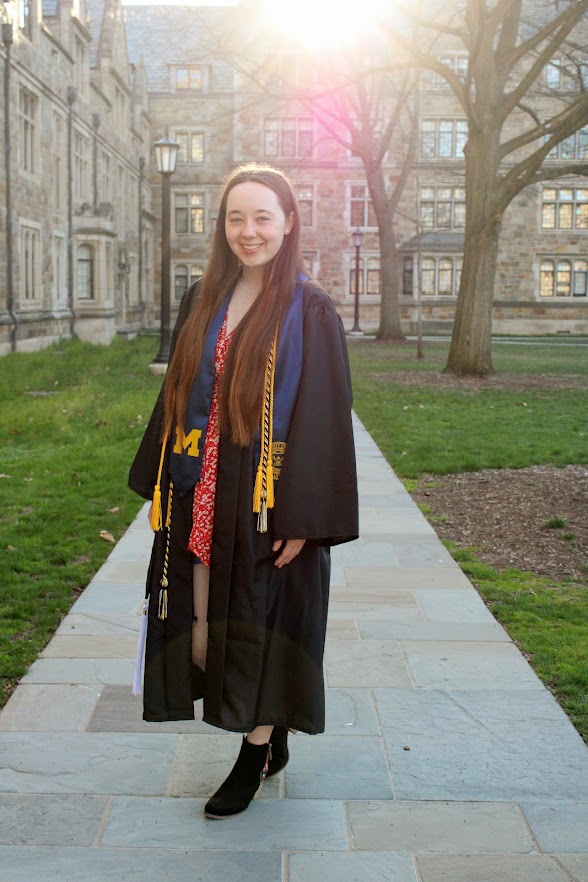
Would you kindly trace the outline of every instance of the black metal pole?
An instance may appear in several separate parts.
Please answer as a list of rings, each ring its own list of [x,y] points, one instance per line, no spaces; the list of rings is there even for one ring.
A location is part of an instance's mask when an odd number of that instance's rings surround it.
[[[355,299],[354,324],[351,333],[361,333],[361,329],[359,325],[359,285],[360,263],[360,246],[356,244],[355,283]]]
[[[10,334],[11,350],[16,351],[17,346],[19,319],[15,308],[13,270],[13,233],[11,187],[11,149],[10,126],[10,70],[11,48],[13,40],[12,24],[4,23],[2,27],[2,37],[5,50],[4,85],[4,146],[6,190],[6,268],[7,290],[7,310],[12,320],[12,325]]]
[[[161,273],[161,315],[160,338],[160,349],[154,360],[155,364],[168,364],[169,358],[171,337],[170,314],[170,283],[171,265],[170,256],[170,173],[162,173],[162,250]]]

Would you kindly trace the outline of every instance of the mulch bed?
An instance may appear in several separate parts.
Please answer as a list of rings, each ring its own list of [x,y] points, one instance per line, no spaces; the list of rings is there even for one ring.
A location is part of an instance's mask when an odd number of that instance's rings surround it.
[[[434,521],[434,526],[441,538],[454,541],[459,547],[474,546],[480,558],[498,569],[510,567],[530,571],[556,580],[571,579],[588,580],[588,466],[572,465],[560,468],[548,465],[539,465],[520,469],[495,469],[445,476],[428,475],[423,477],[413,495],[416,500],[429,506],[432,515],[441,516],[444,520]],[[551,519],[562,519],[566,525],[555,527],[546,526]]]
[[[553,376],[507,373],[496,374],[485,378],[469,377],[460,377],[455,375],[432,371],[424,371],[412,372],[399,370],[397,371],[380,372],[369,374],[375,379],[397,383],[406,386],[433,386],[437,389],[451,390],[477,393],[484,390],[507,390],[511,391],[542,390],[586,389],[586,378],[582,376],[571,375],[565,376]]]

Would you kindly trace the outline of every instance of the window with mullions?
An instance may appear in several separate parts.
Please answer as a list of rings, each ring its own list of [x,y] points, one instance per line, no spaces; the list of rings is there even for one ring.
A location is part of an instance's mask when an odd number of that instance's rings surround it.
[[[438,60],[443,64],[450,68],[460,79],[464,80],[467,72],[468,61],[467,56],[459,56],[455,55],[442,57]],[[442,75],[435,71],[427,71],[425,76],[424,85],[426,89],[438,91],[449,90],[450,86]]]
[[[32,38],[32,21],[33,17],[32,12],[32,4],[31,0],[19,0],[18,5],[18,25],[20,30],[30,39]]]
[[[349,206],[350,226],[354,228],[377,227],[377,222],[369,192],[368,186],[363,184],[351,184],[349,190]]]
[[[179,146],[177,158],[178,163],[197,164],[202,164],[204,161],[204,136],[202,133],[188,132],[175,132],[175,139]]]
[[[467,124],[466,120],[444,119],[425,119],[421,121],[420,138],[420,154],[422,159],[453,159],[462,157],[465,144],[467,140]]]
[[[419,192],[419,218],[422,229],[462,229],[465,225],[465,189],[458,187],[422,187]]]
[[[202,277],[204,271],[203,266],[196,264],[190,265],[176,265],[174,272],[174,288],[175,300],[180,301],[189,286]]]
[[[267,157],[311,157],[313,149],[313,123],[311,118],[301,117],[284,117],[282,118],[269,118],[265,120],[264,133],[264,152]]]
[[[541,261],[540,270],[540,294],[541,298],[556,297],[588,297],[588,262],[584,260],[569,259],[545,259]]]
[[[312,185],[301,185],[296,188],[296,192],[299,209],[301,226],[313,227],[314,218],[314,189]]]
[[[174,211],[175,233],[179,235],[186,234],[200,234],[204,232],[204,195],[201,193],[176,193],[174,196]]]
[[[588,229],[588,188],[547,188],[543,190],[542,229],[573,229],[584,230]]]
[[[26,302],[40,299],[41,291],[41,256],[40,251],[41,243],[39,230],[23,225],[20,231],[20,292],[22,301]]]
[[[403,268],[403,295],[412,296],[414,292],[414,277],[418,280],[420,275],[420,286],[422,296],[431,297],[455,297],[458,293],[463,262],[462,258],[440,256],[436,257],[428,256],[420,259],[420,274],[418,269],[418,257],[405,257]]]
[[[94,256],[92,246],[85,244],[78,246],[77,257],[77,298],[86,300],[94,298]]]
[[[558,92],[576,92],[588,85],[588,65],[576,59],[575,58],[555,60],[546,65],[544,73],[546,85],[548,89]]]
[[[39,103],[36,95],[24,86],[20,86],[19,96],[19,118],[20,140],[20,165],[23,170],[32,174],[36,174],[38,161],[37,154],[37,140],[38,134],[37,130],[38,110]]]
[[[370,257],[366,259],[360,257],[359,268],[359,276],[358,281],[359,295],[363,296],[364,292],[369,296],[379,296],[381,292],[380,289],[380,280],[381,274],[379,258],[374,257]],[[349,279],[349,290],[351,295],[355,295],[356,279],[356,271],[355,260],[351,260]]]
[[[175,85],[177,90],[187,90],[202,91],[203,87],[203,70],[199,67],[184,67],[175,69]]]
[[[578,160],[588,160],[588,126],[582,128],[555,146],[549,153],[547,157],[548,160]]]

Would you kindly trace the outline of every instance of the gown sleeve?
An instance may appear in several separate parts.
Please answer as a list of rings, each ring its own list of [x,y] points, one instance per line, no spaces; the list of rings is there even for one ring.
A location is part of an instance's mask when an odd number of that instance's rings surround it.
[[[276,486],[276,503],[273,516],[273,530],[275,538],[312,540],[321,545],[334,545],[358,538],[358,504],[355,453],[351,415],[352,396],[349,363],[343,326],[331,300],[325,293],[315,289],[310,295],[304,314],[303,366],[299,391],[289,434],[282,472]]]
[[[162,384],[157,400],[138,450],[130,469],[128,486],[140,496],[148,500],[152,498],[160,460],[163,428],[164,422],[164,385]],[[196,283],[187,290],[181,301],[175,326],[172,335],[170,347],[170,361],[173,354],[179,332],[192,307],[197,291]]]

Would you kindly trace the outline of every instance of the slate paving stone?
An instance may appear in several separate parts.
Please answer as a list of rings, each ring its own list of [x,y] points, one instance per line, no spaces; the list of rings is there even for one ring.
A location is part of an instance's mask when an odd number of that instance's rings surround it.
[[[375,708],[369,690],[359,688],[355,689],[329,688],[326,692],[326,711],[325,734],[350,736],[359,735],[380,735],[380,727],[375,712]],[[302,733],[291,738],[292,750],[297,750],[298,740],[305,737]],[[307,736],[313,738],[316,736]]]
[[[360,507],[359,525],[360,531],[375,534],[395,534],[409,531],[429,536],[433,530],[423,516],[400,514],[396,512],[392,514],[379,507]]]
[[[375,587],[390,587],[409,590],[420,589],[453,590],[466,589],[479,598],[466,577],[458,567],[417,567],[397,568],[390,563],[386,566],[354,567],[345,567],[344,572],[347,585],[352,588]],[[454,605],[458,609],[458,600],[456,596]],[[452,595],[448,595],[447,599],[454,599]],[[486,610],[487,616],[491,615]],[[443,602],[439,605],[443,608]],[[449,617],[448,621],[454,620]]]
[[[448,853],[493,853],[498,852],[527,853],[532,850],[533,844],[516,806],[505,804],[455,802],[401,802],[397,801],[379,802],[366,802],[354,801],[347,803],[353,848],[371,851],[375,850]]]
[[[358,622],[372,620],[377,617],[379,620],[403,623],[424,622],[423,612],[413,600],[409,606],[390,605],[385,603],[369,604],[331,601],[329,605],[329,621],[343,618],[347,619],[351,616]]]
[[[543,685],[514,643],[467,643],[455,644],[450,641],[420,641],[407,641],[402,644],[412,678],[418,687],[431,689],[466,690],[473,689],[544,689]]]
[[[359,853],[342,853],[325,851],[314,853],[295,853],[290,855],[288,860],[289,874],[289,882],[418,882],[411,855],[395,852]]]
[[[20,682],[24,684],[32,683],[45,684],[128,684],[128,690],[131,690],[135,665],[134,659],[108,658],[43,658],[34,662]]]
[[[0,882],[107,882],[136,879],[142,882],[214,882],[218,880],[229,882],[282,882],[282,858],[280,853],[261,851],[240,852],[228,849],[223,852],[162,849],[95,848],[91,849],[50,847],[36,848],[0,848]]]
[[[230,772],[239,753],[241,737],[233,733],[231,737],[219,737],[215,735],[181,735],[166,795],[177,797],[210,797],[218,788]],[[259,799],[279,799],[279,776],[273,776],[264,783]]]
[[[542,850],[546,852],[571,853],[588,853],[588,796],[585,803],[549,805],[537,804],[522,804],[522,809],[533,833]],[[585,774],[584,784],[588,785],[588,767]]]
[[[155,847],[165,849],[262,850],[322,850],[327,841],[332,850],[345,850],[347,846],[342,802],[322,800],[254,800],[246,812],[222,821],[208,819],[202,814],[206,800],[191,799],[118,797],[114,801],[102,841],[105,846]]]
[[[172,734],[102,734],[86,733],[0,733],[0,792],[42,793],[133,794],[165,794],[179,737]]]
[[[494,641],[511,643],[510,638],[506,631],[496,622],[480,623],[423,622],[399,623],[376,619],[356,622],[362,639],[395,639],[403,642],[408,641],[436,641],[469,642],[473,643]]]
[[[412,685],[400,645],[395,641],[348,641],[340,640],[325,647],[325,668],[328,685],[342,687],[369,687],[386,686],[407,687]]]
[[[55,635],[39,657],[43,658],[84,659],[120,659],[127,658],[135,660],[138,640],[138,633],[126,631],[123,635],[112,636],[92,635]]]
[[[357,623],[353,619],[345,620],[328,620],[326,636],[326,640],[341,639],[360,639],[360,635]]]
[[[30,683],[22,683],[13,694],[0,714],[0,732],[17,731],[21,732],[54,731],[69,732],[82,730],[90,717],[100,694],[101,687],[97,685],[50,685]]]
[[[142,718],[143,710],[142,695],[136,696],[132,695],[130,686],[105,685],[85,730],[93,732],[102,732],[175,733],[214,734],[220,736],[232,734],[206,724],[199,719],[191,721],[145,722]],[[196,702],[194,711],[197,715],[202,713],[202,702]]]
[[[148,555],[140,561],[128,561],[113,559],[109,558],[96,574],[93,580],[96,583],[123,583],[131,585],[145,585],[149,561]]]
[[[83,846],[90,847],[95,840],[108,799],[107,796],[40,794],[0,794],[0,845],[19,845]]]
[[[430,590],[416,587],[413,593],[423,612],[426,619],[433,622],[493,622],[493,617],[477,592],[470,587],[470,591],[465,592],[458,589],[440,589]]]
[[[394,605],[406,607],[416,604],[413,594],[409,591],[401,589],[396,589],[390,585],[389,587],[374,587],[354,588],[347,587],[343,588],[332,588],[330,592],[330,598],[333,603],[358,603],[366,605],[373,605],[381,603],[388,605]]]
[[[551,857],[536,855],[464,855],[460,856],[418,855],[416,859],[420,875],[421,882],[570,882],[570,877]]]
[[[46,649],[50,647],[54,640],[63,636],[89,636],[113,638],[133,638],[136,646],[140,624],[140,617],[138,609],[134,613],[123,616],[102,616],[72,613],[68,614],[62,621],[55,636]]]
[[[397,799],[453,799],[457,800],[531,802],[535,803],[588,802],[588,750],[561,709],[547,690],[476,691],[442,692],[430,690],[376,689],[374,693],[390,761],[393,784]]]
[[[320,735],[297,740],[286,769],[286,797],[300,799],[392,799],[393,795],[389,779],[381,738],[360,736],[353,737]]]
[[[130,586],[126,583],[116,583],[110,582],[100,583],[92,582],[72,606],[70,612],[77,614],[83,613],[98,615],[106,615],[112,617],[116,620],[118,616],[137,615],[142,607],[142,595],[137,586]]]
[[[419,568],[424,566],[435,567],[447,566],[454,570],[458,567],[448,551],[438,540],[435,534],[430,537],[425,537],[425,541],[420,542],[404,543],[395,543],[395,552],[401,567],[406,568],[415,567]],[[429,538],[437,541],[426,541]]]
[[[573,875],[574,882],[588,882],[588,853],[584,854],[558,854],[554,855],[554,859]]]

